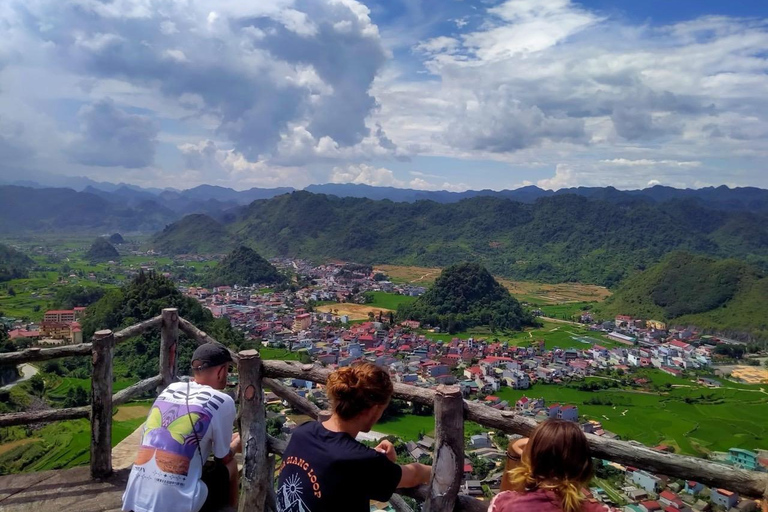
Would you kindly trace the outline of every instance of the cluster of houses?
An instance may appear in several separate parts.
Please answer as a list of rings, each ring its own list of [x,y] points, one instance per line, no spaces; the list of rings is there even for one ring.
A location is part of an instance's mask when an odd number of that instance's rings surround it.
[[[82,307],[76,307],[70,310],[49,310],[44,313],[43,321],[39,323],[26,323],[16,319],[7,319],[8,337],[14,341],[25,339],[40,345],[51,345],[74,344],[83,342],[82,329],[80,322],[84,315],[86,308]]]
[[[630,466],[623,466],[614,462],[602,461],[605,465],[613,467],[623,478],[623,485],[616,490],[627,504],[622,508],[626,512],[700,512],[712,511],[755,512],[759,510],[759,505],[755,500],[741,498],[737,493],[722,488],[710,488],[694,480],[677,481],[662,475],[655,474]],[[722,461],[744,469],[757,469],[768,466],[768,453],[762,452],[758,453],[732,448]],[[593,487],[590,493],[605,502],[612,502],[603,488]]]

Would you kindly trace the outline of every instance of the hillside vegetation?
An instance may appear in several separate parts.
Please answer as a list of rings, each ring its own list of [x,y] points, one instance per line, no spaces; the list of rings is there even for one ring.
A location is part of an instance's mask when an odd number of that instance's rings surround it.
[[[28,256],[6,245],[0,244],[0,282],[7,281],[12,279],[27,278],[29,268],[33,266],[34,262]]]
[[[433,287],[411,304],[403,303],[398,308],[398,319],[416,320],[434,326],[438,326],[444,331],[452,333],[478,326],[488,326],[491,331],[500,330],[518,330],[525,326],[535,325],[533,317],[521,307],[520,303],[479,264],[465,262],[446,268],[437,279]]]
[[[768,303],[764,300],[768,295],[768,279],[762,271],[746,263],[732,259],[720,260],[679,252],[667,256],[660,263],[637,275],[630,278],[617,289],[615,294],[597,309],[599,317],[608,318],[621,313],[643,318],[663,320],[681,326],[693,325],[702,328],[733,335],[746,331],[757,337],[768,337]]]
[[[155,249],[167,254],[220,254],[225,253],[234,245],[232,237],[226,230],[224,226],[209,216],[201,214],[192,214],[168,226],[153,237],[150,243]]]
[[[215,319],[210,311],[204,308],[194,299],[183,295],[171,280],[154,273],[142,273],[122,288],[110,290],[99,300],[90,306],[82,323],[84,338],[89,339],[95,331],[102,329],[116,330],[159,315],[163,308],[178,308],[180,315],[224,344],[238,348],[244,339],[242,333],[234,330],[227,319]],[[158,370],[160,339],[158,329],[117,346],[115,350],[115,375],[119,377],[146,378],[156,374]],[[188,373],[190,359],[196,344],[182,335],[183,342],[179,344],[178,354],[179,360],[179,371],[183,374]],[[87,377],[87,373],[74,376]]]
[[[166,252],[180,246],[202,252],[212,235],[231,241],[240,240],[266,257],[287,256],[321,260],[335,258],[361,262],[443,267],[463,261],[478,261],[496,275],[523,280],[594,283],[611,286],[659,261],[664,255],[678,249],[720,257],[735,256],[768,266],[768,246],[752,244],[752,240],[768,235],[768,220],[764,215],[707,209],[691,199],[658,205],[642,202],[619,204],[571,195],[561,195],[539,199],[534,204],[525,204],[502,198],[477,197],[450,204],[430,202],[398,203],[295,192],[267,200],[254,201],[226,227],[205,228],[216,222],[205,218],[185,218],[156,237],[154,247]]]
[[[286,279],[275,267],[253,250],[244,246],[240,246],[225,257],[211,272],[207,279],[209,286],[226,285],[239,285],[248,286],[254,284],[270,284],[283,283]]]
[[[92,262],[98,262],[115,261],[119,259],[120,255],[113,245],[105,238],[99,236],[93,243],[85,255],[86,259]]]

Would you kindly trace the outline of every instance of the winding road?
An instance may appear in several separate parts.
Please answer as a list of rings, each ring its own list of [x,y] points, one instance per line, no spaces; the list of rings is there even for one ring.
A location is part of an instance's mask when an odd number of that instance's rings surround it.
[[[15,381],[7,385],[0,388],[0,390],[9,390],[19,383],[26,381],[30,379],[39,372],[38,368],[32,365],[26,363],[19,366],[20,371],[22,376]]]

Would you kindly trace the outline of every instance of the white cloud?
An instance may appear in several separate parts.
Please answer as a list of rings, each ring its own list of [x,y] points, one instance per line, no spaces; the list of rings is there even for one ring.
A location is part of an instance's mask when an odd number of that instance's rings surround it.
[[[219,182],[229,184],[237,184],[237,188],[291,186],[300,188],[313,183],[313,175],[304,169],[293,167],[274,167],[263,161],[251,162],[240,153],[233,149],[220,149],[215,141],[203,140],[196,143],[183,143],[178,148],[184,157],[185,163],[185,181],[191,181],[195,184]],[[187,182],[184,186],[193,186]]]
[[[562,188],[567,188],[577,186],[579,185],[579,180],[577,175],[570,166],[563,164],[557,164],[555,171],[555,175],[551,178],[539,180],[537,184],[540,188],[551,190],[558,190]]]
[[[404,182],[395,178],[393,171],[385,168],[378,168],[365,164],[351,165],[344,167],[335,167],[330,176],[330,182],[335,183],[341,183],[364,184],[374,186],[383,186],[403,188]]]
[[[464,183],[452,184],[448,182],[438,183],[429,182],[421,177],[417,177],[409,181],[398,179],[390,169],[384,168],[379,168],[366,164],[351,165],[334,167],[329,177],[330,183],[341,183],[364,184],[372,186],[406,188],[421,190],[436,190],[459,191],[467,190],[469,186]],[[410,172],[415,176],[421,173]]]

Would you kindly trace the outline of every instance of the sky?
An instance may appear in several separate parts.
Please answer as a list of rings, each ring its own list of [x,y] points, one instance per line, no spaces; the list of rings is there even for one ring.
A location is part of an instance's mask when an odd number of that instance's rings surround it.
[[[628,190],[661,184],[675,187],[768,186],[768,2],[761,0],[268,0],[4,0],[0,10],[0,181],[49,180],[61,175],[151,187],[190,188],[204,183],[235,188],[292,186],[298,189],[313,183],[353,183],[429,190],[510,189],[533,184],[550,190],[576,186],[611,186]]]

